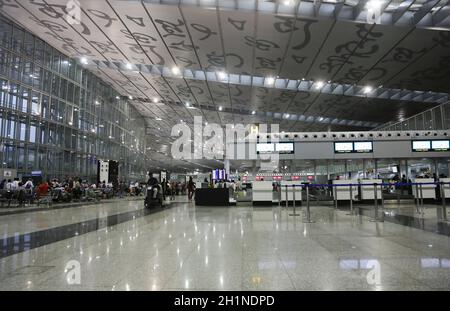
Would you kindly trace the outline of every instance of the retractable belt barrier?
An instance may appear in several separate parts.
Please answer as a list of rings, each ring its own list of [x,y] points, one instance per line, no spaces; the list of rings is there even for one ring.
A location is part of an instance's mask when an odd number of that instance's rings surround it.
[[[446,202],[445,185],[450,185],[450,182],[441,182],[426,182],[422,183],[418,182],[414,182],[404,183],[400,182],[396,183],[375,183],[363,184],[359,183],[337,184],[298,184],[282,185],[285,189],[285,203],[287,208],[289,203],[288,188],[292,186],[293,204],[293,213],[288,216],[300,216],[296,212],[296,204],[295,200],[296,187],[306,191],[306,219],[303,221],[307,223],[312,223],[310,210],[309,189],[311,188],[326,187],[330,188],[349,187],[350,195],[350,213],[346,215],[354,215],[353,202],[353,187],[358,186],[367,187],[374,186],[374,218],[370,221],[379,222],[384,221],[384,212],[382,212],[382,218],[379,218],[378,213],[379,206],[378,205],[378,187],[389,186],[396,186],[400,187],[405,186],[410,186],[415,188],[415,200],[417,213],[424,217],[424,210],[423,185],[434,185],[439,187],[442,204],[442,221],[448,221],[446,206]],[[336,189],[333,193],[334,206],[337,210],[337,193]],[[382,192],[381,194],[381,198],[382,209],[384,209],[384,200]],[[281,206],[281,188],[280,186],[279,195],[279,206]],[[397,200],[399,203],[399,198],[397,195]]]

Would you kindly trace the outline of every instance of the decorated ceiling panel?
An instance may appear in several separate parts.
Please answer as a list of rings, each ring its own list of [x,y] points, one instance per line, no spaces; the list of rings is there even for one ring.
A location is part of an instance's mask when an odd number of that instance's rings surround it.
[[[74,58],[87,60],[87,67],[125,96],[132,97],[131,101],[146,119],[154,135],[169,137],[172,126],[182,120],[191,125],[194,116],[202,116],[207,123],[280,123],[283,130],[301,131],[370,129],[380,123],[401,119],[427,109],[440,103],[374,98],[367,97],[363,94],[323,93],[316,83],[328,81],[341,84],[341,89],[348,88],[342,84],[400,89],[449,93],[450,86],[450,30],[445,28],[438,29],[422,29],[411,26],[376,25],[359,22],[271,13],[260,10],[223,9],[193,5],[165,5],[135,0],[81,0],[81,19],[74,23],[67,20],[66,0],[0,0],[0,12],[22,25],[62,52]],[[313,84],[306,90],[300,86],[302,79]],[[276,1],[259,1],[273,6]],[[287,79],[299,80],[288,86]],[[203,1],[191,1],[198,4]]]

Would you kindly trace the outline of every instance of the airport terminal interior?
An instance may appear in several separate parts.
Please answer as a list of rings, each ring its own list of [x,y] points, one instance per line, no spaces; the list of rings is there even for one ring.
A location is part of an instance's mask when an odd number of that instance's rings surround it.
[[[0,291],[182,291],[186,290],[279,291],[449,291],[450,287],[450,1],[437,0],[10,0],[0,2]]]

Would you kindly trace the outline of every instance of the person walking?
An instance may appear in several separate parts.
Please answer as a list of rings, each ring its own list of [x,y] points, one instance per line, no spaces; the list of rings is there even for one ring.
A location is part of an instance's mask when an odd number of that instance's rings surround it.
[[[194,194],[195,186],[194,182],[193,181],[192,177],[193,176],[189,177],[189,180],[187,186],[188,193],[188,197],[189,201],[191,201]]]

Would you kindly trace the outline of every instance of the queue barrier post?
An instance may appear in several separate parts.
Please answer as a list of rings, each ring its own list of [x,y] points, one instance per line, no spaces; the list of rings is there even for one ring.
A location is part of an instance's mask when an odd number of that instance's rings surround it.
[[[338,189],[337,184],[333,189],[333,185],[332,187],[333,191],[334,203],[335,209],[338,209],[337,196],[337,191]]]
[[[445,183],[444,182],[440,182],[440,189],[442,205],[442,220],[446,222],[448,221],[447,217],[446,204],[445,185]]]
[[[375,222],[384,221],[384,219],[380,220],[378,216],[378,197],[377,188],[378,184],[376,183],[374,183],[374,208],[375,206],[374,213],[374,218],[369,221]]]
[[[348,215],[352,215],[354,214],[353,207],[353,185],[354,184],[350,183],[350,213],[346,214]]]
[[[305,223],[313,223],[315,222],[311,220],[310,213],[310,209],[309,192],[309,185],[305,185],[306,187],[306,220],[302,221]]]
[[[423,217],[425,213],[424,209],[424,205],[423,192],[422,183],[420,183],[419,186],[420,193],[420,197],[421,213]]]
[[[416,212],[419,213],[420,213],[419,206],[419,194],[418,185],[416,182],[415,187],[415,192],[416,196],[415,194],[416,208]]]
[[[285,185],[285,199],[286,209],[288,209],[288,187],[289,186]]]
[[[288,215],[291,216],[300,216],[300,214],[297,214],[296,211],[296,202],[295,189],[295,185],[292,185],[293,189],[293,213]]]

